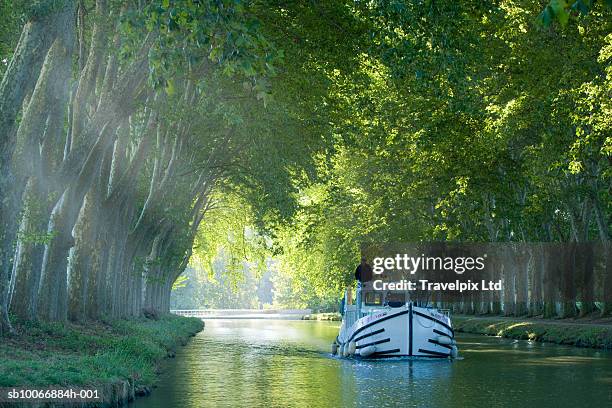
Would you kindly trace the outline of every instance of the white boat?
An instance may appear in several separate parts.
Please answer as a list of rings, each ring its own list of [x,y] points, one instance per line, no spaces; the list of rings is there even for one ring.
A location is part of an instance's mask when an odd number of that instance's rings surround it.
[[[378,292],[358,288],[356,305],[348,305],[346,294],[342,324],[339,333],[332,345],[332,353],[342,357],[365,358],[415,357],[436,358],[456,358],[458,353],[451,322],[448,311],[419,305],[411,300],[406,300],[407,294],[402,292],[385,294]]]

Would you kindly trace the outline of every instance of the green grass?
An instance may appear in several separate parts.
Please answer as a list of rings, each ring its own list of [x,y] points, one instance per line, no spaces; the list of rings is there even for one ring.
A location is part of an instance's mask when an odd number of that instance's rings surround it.
[[[123,380],[130,380],[136,387],[149,386],[155,382],[158,363],[180,345],[185,344],[189,338],[204,327],[200,319],[174,316],[165,316],[157,320],[142,319],[109,321],[105,323],[94,323],[85,325],[38,323],[16,323],[16,327],[20,335],[1,340],[0,349],[0,387],[36,385],[41,386],[57,385],[62,386],[95,386],[106,385]]]
[[[612,349],[612,327],[605,325],[598,326],[581,324],[530,321],[529,319],[519,320],[513,320],[490,318],[472,318],[455,316],[453,320],[453,325],[456,331],[489,335],[502,337],[576,346],[580,347],[601,348]]]

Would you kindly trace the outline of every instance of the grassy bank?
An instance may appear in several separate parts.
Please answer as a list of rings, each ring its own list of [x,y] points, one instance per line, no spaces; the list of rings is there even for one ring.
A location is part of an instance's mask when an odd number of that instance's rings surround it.
[[[518,319],[497,317],[479,317],[453,316],[453,326],[457,332],[473,333],[517,339],[529,340],[581,347],[600,348],[612,349],[612,325],[608,324],[586,323],[562,321],[544,321],[537,319]]]
[[[314,313],[309,315],[305,315],[302,320],[308,320],[329,321],[341,321],[342,319],[341,315],[340,314],[336,312],[331,312],[333,313]]]
[[[101,389],[105,401],[102,406],[122,405],[116,400],[130,398],[135,395],[146,394],[155,381],[159,363],[167,356],[173,356],[177,346],[186,344],[188,339],[203,328],[203,323],[200,319],[174,316],[165,316],[157,320],[144,319],[132,320],[120,320],[82,325],[38,323],[16,324],[19,335],[0,341],[0,387],[25,386],[76,386]]]

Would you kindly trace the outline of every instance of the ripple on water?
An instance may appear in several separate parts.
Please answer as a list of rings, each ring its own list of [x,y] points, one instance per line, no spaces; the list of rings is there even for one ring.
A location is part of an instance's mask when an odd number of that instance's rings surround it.
[[[404,359],[370,360],[339,359],[329,355],[329,348],[338,331],[338,323],[307,321],[231,320],[207,321],[206,329],[165,366],[159,386],[150,397],[137,400],[132,408],[213,407],[396,407],[520,407],[524,406],[555,407],[612,406],[612,353],[608,352],[538,344],[482,336],[462,335],[458,337],[461,360]]]

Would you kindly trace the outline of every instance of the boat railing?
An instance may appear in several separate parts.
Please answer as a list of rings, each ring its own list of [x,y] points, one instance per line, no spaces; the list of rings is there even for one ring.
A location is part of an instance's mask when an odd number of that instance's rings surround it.
[[[438,309],[438,312],[446,316],[450,319],[451,310],[449,309]]]
[[[359,318],[359,311],[357,306],[355,305],[347,305],[345,312],[344,318],[345,324],[347,328],[352,326]]]

